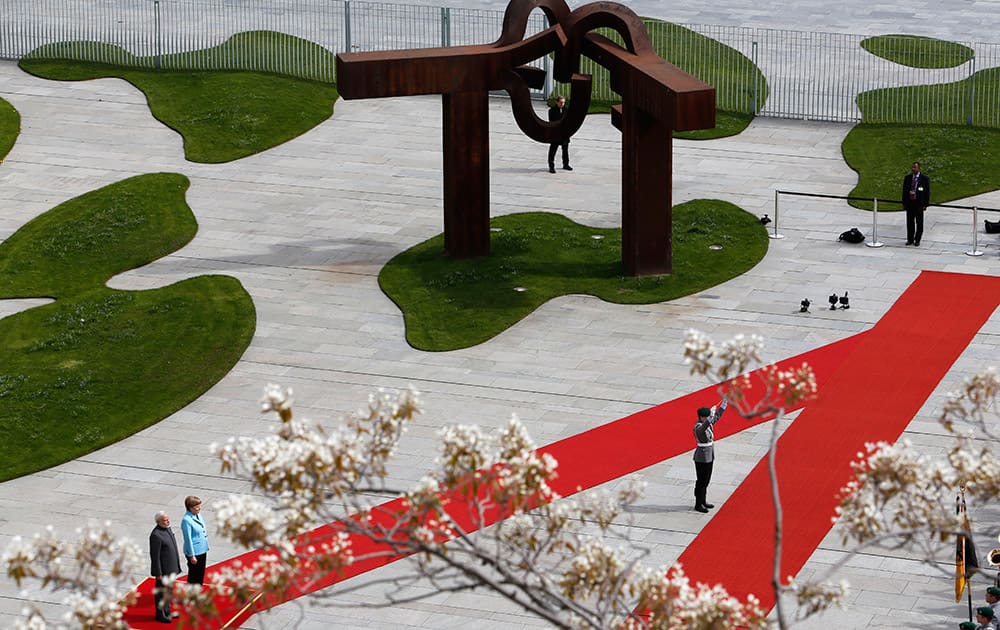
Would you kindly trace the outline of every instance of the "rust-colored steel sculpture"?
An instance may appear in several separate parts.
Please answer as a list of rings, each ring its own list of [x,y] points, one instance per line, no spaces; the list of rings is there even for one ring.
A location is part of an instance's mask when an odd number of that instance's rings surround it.
[[[441,94],[443,101],[443,154],[445,252],[456,259],[489,254],[489,181],[488,92],[503,89],[510,94],[515,121],[525,134],[538,142],[549,143],[565,141],[580,128],[590,104],[591,77],[580,73],[580,56],[586,56],[609,70],[612,90],[621,95],[622,103],[612,111],[612,122],[622,133],[622,259],[625,272],[634,276],[671,272],[671,211],[672,131],[708,128],[715,126],[715,89],[661,59],[653,49],[641,20],[625,6],[612,2],[593,2],[571,12],[564,0],[511,0],[505,13],[501,37],[488,45],[338,54],[336,60],[338,91],[345,99]],[[552,123],[537,116],[530,101],[529,88],[542,87],[544,72],[528,63],[554,53],[554,77],[571,85],[567,114],[560,120]],[[528,17],[534,9],[541,9],[553,26],[525,40]],[[622,37],[624,47],[593,31],[610,27]]]

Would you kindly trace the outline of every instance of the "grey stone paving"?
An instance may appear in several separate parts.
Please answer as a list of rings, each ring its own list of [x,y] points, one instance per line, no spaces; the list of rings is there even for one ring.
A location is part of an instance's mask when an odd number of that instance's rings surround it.
[[[700,388],[681,365],[683,332],[696,326],[722,339],[736,333],[759,333],[767,338],[767,360],[791,356],[871,327],[922,269],[988,274],[1000,273],[1000,244],[995,237],[979,245],[987,255],[970,258],[971,219],[960,211],[932,210],[922,248],[903,248],[901,215],[881,215],[881,249],[839,244],[835,236],[851,225],[870,233],[870,216],[834,200],[782,198],[779,230],[786,238],[771,241],[768,256],[750,272],[713,289],[666,304],[623,307],[580,295],[555,299],[495,339],[474,348],[446,353],[420,353],[404,343],[401,313],[377,288],[377,273],[389,257],[441,231],[440,116],[437,97],[337,103],[334,118],[303,136],[262,154],[227,165],[201,165],[184,162],[180,138],[152,118],[141,94],[120,80],[57,84],[27,76],[10,63],[0,63],[0,94],[22,113],[23,135],[0,169],[0,239],[65,199],[132,175],[156,171],[181,171],[193,181],[187,198],[201,225],[195,240],[172,256],[112,279],[113,287],[151,288],[203,273],[227,273],[241,280],[259,309],[255,340],[234,370],[205,395],[172,417],[111,447],[41,473],[0,484],[0,546],[49,524],[66,533],[88,518],[110,519],[126,534],[143,541],[155,509],[179,505],[187,493],[202,495],[211,524],[213,500],[247,488],[220,475],[206,445],[233,435],[263,434],[273,422],[257,415],[256,399],[267,381],[295,387],[299,414],[326,420],[355,408],[373,388],[414,385],[424,393],[427,408],[391,474],[401,485],[418,479],[433,457],[433,433],[440,425],[461,420],[496,427],[513,412],[525,420],[539,443],[548,443]],[[738,137],[703,143],[678,141],[675,146],[675,202],[704,197],[730,200],[757,215],[774,212],[775,189],[846,195],[856,179],[839,154],[847,125],[759,119]],[[490,101],[493,215],[533,210],[555,211],[592,226],[618,226],[620,201],[619,136],[604,117],[590,117],[572,144],[574,172],[549,175],[545,168],[545,147],[524,138],[514,125],[506,100]],[[944,627],[960,620],[965,606],[953,603],[947,552],[937,572],[907,557],[875,553],[853,557],[838,575],[856,584],[846,611],[834,611],[801,627]],[[439,594],[422,603],[372,610],[355,604],[379,600],[384,587],[372,586],[339,598],[333,608],[285,606],[247,627],[372,628],[544,627],[491,594]],[[649,493],[635,511],[636,537],[651,546],[650,564],[671,563],[706,521],[689,509],[693,470],[688,453],[644,470]],[[909,426],[906,438],[935,453],[947,446],[934,419],[945,392],[998,356],[1000,316],[993,315]],[[721,503],[765,452],[768,427],[761,426],[722,441],[711,495]],[[971,506],[980,551],[994,547],[1000,511]],[[821,571],[843,556],[832,533],[803,570],[804,577]],[[22,603],[16,588],[0,578],[0,627],[7,627]],[[826,295],[848,289],[853,300],[850,311],[822,311]],[[40,303],[36,301],[0,302],[3,315]],[[212,560],[236,553],[215,535]],[[811,315],[796,312],[803,296],[818,304]],[[1000,208],[1000,192],[978,198],[981,205]],[[734,549],[747,542],[733,532]]]

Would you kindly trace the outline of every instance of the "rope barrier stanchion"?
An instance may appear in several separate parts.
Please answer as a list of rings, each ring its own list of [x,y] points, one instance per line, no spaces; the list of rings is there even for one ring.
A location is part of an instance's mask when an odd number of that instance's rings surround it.
[[[878,199],[873,197],[873,208],[872,241],[866,242],[866,246],[873,248],[880,248],[884,246],[884,244],[878,240]]]
[[[782,234],[778,233],[779,211],[779,197],[780,191],[775,189],[774,208],[774,218],[773,222],[774,226],[773,233],[768,235],[770,239],[783,239],[784,237]]]
[[[964,253],[969,256],[982,256],[983,252],[978,249],[978,231],[977,227],[978,221],[978,208],[974,205],[972,216],[972,231],[973,235],[972,240],[972,249]]]
[[[878,248],[885,246],[878,238],[878,216],[879,202],[894,204],[901,203],[897,200],[874,197],[870,198],[864,197],[801,192],[776,189],[774,203],[774,226],[773,233],[768,234],[769,238],[776,239],[785,238],[778,232],[779,210],[779,194],[824,199],[835,199],[853,201],[873,201],[872,222],[872,236],[870,242],[865,243],[867,247]],[[934,207],[961,210],[972,210],[972,225],[973,233],[971,250],[964,253],[970,256],[983,256],[984,252],[979,249],[977,224],[979,220],[978,215],[979,209],[988,212],[1000,212],[1000,208],[981,208],[977,206],[970,206],[947,204],[934,204]]]

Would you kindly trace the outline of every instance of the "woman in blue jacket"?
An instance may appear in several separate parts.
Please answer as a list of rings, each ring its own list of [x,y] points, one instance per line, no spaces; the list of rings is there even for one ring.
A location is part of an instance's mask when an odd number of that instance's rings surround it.
[[[181,529],[183,537],[183,552],[187,560],[188,574],[188,583],[202,585],[204,580],[207,552],[209,548],[208,544],[206,527],[200,516],[202,505],[201,499],[195,496],[188,496],[185,500],[186,512],[181,523]]]

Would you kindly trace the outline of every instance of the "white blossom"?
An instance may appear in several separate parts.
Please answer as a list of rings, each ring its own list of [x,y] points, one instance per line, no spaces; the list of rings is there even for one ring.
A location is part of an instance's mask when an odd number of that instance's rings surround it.
[[[269,383],[265,388],[263,396],[260,401],[261,405],[261,413],[267,413],[274,412],[280,414],[291,409],[294,398],[292,396],[293,392],[291,388],[283,388],[278,385]]]
[[[684,346],[684,357],[685,363],[691,365],[691,374],[703,375],[707,376],[711,370],[712,363],[711,362],[715,355],[715,348],[712,339],[706,334],[695,329],[689,329],[686,334],[687,336]]]
[[[62,619],[65,624],[82,627],[126,628],[122,618],[123,608],[133,602],[136,595],[131,589],[131,576],[137,572],[142,556],[138,547],[112,530],[110,523],[92,524],[76,529],[76,540],[71,542],[62,539],[50,525],[30,539],[14,537],[5,549],[1,560],[7,576],[20,585],[26,581],[37,581],[43,586],[66,593],[61,602],[68,608]],[[17,628],[45,628],[48,624],[41,612],[32,606],[27,606],[21,618],[15,623]]]
[[[216,517],[220,533],[235,540],[248,547],[265,545],[274,540],[275,535],[279,533],[278,528],[279,521],[270,504],[252,497],[234,495],[230,495],[226,499],[218,501],[215,506],[216,510]]]

